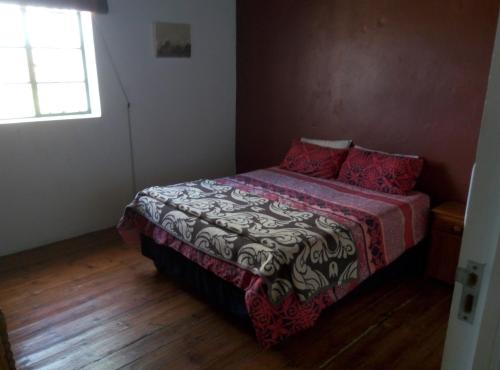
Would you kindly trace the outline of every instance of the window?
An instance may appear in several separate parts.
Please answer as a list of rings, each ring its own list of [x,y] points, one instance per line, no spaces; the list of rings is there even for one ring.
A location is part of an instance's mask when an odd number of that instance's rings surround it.
[[[0,123],[61,119],[82,116],[100,116],[100,108],[92,31],[91,16],[88,12],[13,5],[0,5]]]

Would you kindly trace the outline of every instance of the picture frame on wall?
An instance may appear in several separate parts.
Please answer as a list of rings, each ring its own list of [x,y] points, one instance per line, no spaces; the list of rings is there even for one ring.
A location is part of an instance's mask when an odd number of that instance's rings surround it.
[[[159,22],[154,22],[154,29],[155,53],[157,58],[191,58],[191,25],[183,23]]]

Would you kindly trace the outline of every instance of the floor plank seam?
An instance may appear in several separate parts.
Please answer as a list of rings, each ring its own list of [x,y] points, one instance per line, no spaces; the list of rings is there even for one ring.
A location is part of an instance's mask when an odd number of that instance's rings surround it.
[[[91,366],[108,358],[113,355],[113,354],[131,346],[138,342],[142,341],[143,339],[155,334],[163,330],[164,330],[163,326],[158,328],[148,333],[143,335],[136,339],[118,348],[117,348],[101,357],[93,361],[88,363],[77,369],[75,370],[83,370],[88,368],[88,366]]]
[[[319,366],[318,370],[324,369],[328,366],[337,358],[355,345],[361,340],[369,335],[374,330],[382,325],[388,320],[397,312],[402,309],[413,301],[414,301],[415,297],[413,297],[408,299],[404,302],[394,309],[388,312],[376,323],[368,327],[365,331],[348,343]]]
[[[179,340],[174,338],[173,340],[169,340],[165,342],[157,347],[146,352],[142,353],[142,355],[125,364],[122,365],[118,368],[115,370],[121,370],[125,369],[130,368],[131,364],[133,364],[141,360],[145,357],[149,356],[152,353],[159,350],[160,349],[170,345],[177,340]],[[209,320],[208,317],[203,318],[202,316],[199,323],[204,323]],[[164,327],[162,330],[165,329]],[[214,338],[213,336],[212,339]]]
[[[117,320],[121,317],[136,311],[139,311],[143,308],[150,306],[151,302],[155,302],[159,300],[163,300],[164,298],[169,297],[170,292],[163,294],[156,298],[145,302],[137,306],[116,314],[112,316],[105,321],[110,322]],[[82,335],[95,329],[100,327],[103,323],[97,323],[79,331],[75,332],[68,336],[55,341],[52,345],[53,346],[63,343],[82,336]],[[17,361],[21,363],[28,357],[33,355],[33,353],[29,353],[29,354],[17,357]],[[18,343],[14,342],[14,346]],[[178,291],[175,295],[179,294]]]

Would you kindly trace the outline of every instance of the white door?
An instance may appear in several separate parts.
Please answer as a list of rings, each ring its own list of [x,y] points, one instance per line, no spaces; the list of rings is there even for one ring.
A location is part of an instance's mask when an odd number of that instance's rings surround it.
[[[500,26],[498,26],[489,81],[476,157],[476,169],[472,180],[466,215],[465,226],[459,265],[465,267],[469,260],[485,264],[484,273],[479,295],[476,299],[476,309],[473,323],[458,320],[458,315],[462,290],[462,285],[456,282],[455,286],[442,365],[443,370],[500,370],[500,351],[498,347],[500,343],[500,180]]]

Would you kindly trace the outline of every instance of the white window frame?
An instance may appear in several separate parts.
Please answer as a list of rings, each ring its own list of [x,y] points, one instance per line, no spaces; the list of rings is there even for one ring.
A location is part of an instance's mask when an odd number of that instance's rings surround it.
[[[79,28],[84,75],[84,82],[86,90],[87,104],[88,108],[87,111],[77,112],[46,114],[40,113],[37,84],[34,65],[32,55],[32,47],[29,42],[26,20],[26,10],[27,6],[20,6],[23,16],[25,35],[25,44],[24,48],[27,54],[28,67],[31,86],[35,111],[35,115],[30,117],[0,119],[0,124],[25,123],[77,119],[96,118],[101,117],[101,109],[98,82],[95,51],[91,13],[86,11],[77,11],[79,24]]]

